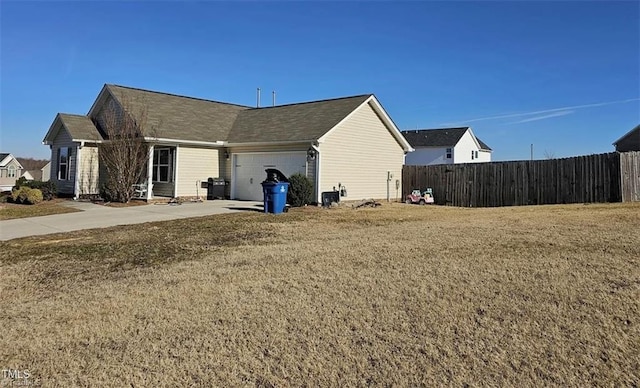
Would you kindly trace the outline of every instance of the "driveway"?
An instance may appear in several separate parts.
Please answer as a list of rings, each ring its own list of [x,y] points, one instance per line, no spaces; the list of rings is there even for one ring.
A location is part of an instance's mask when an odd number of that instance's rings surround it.
[[[120,225],[127,225],[158,221],[163,221],[245,211],[262,211],[262,202],[218,200],[195,203],[186,202],[180,205],[153,204],[118,208],[94,204],[87,202],[68,202],[63,205],[82,210],[79,212],[0,221],[0,242],[16,238],[97,228],[102,228]]]

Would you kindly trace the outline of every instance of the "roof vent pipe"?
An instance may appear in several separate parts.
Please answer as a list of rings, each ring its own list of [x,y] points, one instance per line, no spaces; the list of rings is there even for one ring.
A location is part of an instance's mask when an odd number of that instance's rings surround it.
[[[272,91],[272,106],[275,107],[276,103],[276,92],[274,91]]]
[[[261,89],[259,88],[257,88],[257,103],[256,107],[259,108],[260,106],[260,97]]]

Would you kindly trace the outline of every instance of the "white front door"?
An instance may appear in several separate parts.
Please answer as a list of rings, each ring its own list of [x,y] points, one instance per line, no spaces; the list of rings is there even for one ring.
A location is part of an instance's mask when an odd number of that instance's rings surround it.
[[[234,160],[233,191],[234,199],[259,201],[263,201],[263,193],[261,184],[266,178],[266,174],[265,169],[272,168],[279,170],[288,177],[296,173],[306,174],[306,152],[274,152],[272,153],[241,153],[232,155]]]

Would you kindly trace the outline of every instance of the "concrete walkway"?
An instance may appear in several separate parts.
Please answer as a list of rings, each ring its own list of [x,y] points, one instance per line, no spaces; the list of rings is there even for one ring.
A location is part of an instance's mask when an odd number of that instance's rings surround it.
[[[218,200],[195,203],[184,203],[180,205],[157,205],[153,204],[118,208],[94,204],[87,202],[66,202],[61,204],[81,210],[80,212],[0,221],[0,242],[16,238],[88,229],[162,221],[244,211],[262,211],[262,202]]]

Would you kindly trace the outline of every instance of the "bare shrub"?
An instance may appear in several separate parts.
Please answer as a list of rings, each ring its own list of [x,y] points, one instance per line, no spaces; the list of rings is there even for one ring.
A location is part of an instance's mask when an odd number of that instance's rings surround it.
[[[133,105],[124,99],[120,104],[114,101],[107,105],[98,118],[97,124],[102,133],[105,140],[99,144],[99,158],[104,167],[107,174],[106,187],[111,195],[111,201],[126,203],[130,201],[134,193],[134,184],[138,183],[146,170],[146,164],[148,160],[148,145],[144,139],[144,130],[147,123],[147,110],[143,104],[139,112],[132,112]]]

